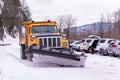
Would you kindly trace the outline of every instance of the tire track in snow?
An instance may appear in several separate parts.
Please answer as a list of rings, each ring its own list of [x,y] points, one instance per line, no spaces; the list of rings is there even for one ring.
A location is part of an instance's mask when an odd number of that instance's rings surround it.
[[[50,67],[52,65],[52,67],[57,67],[58,65],[53,63],[47,62],[46,61],[44,62],[44,60],[41,61],[38,59],[38,61],[37,61],[35,56],[33,62],[30,62],[31,61],[23,60],[12,54],[7,54],[12,57],[12,58],[20,62],[20,63],[24,64],[25,66],[27,66],[27,67],[32,67],[35,68],[38,67],[39,68],[39,67]],[[40,61],[40,62],[39,61]]]
[[[21,63],[28,67],[36,68],[37,67],[37,68],[40,68],[40,67],[80,67],[73,64],[72,66],[72,63],[74,63],[74,61],[72,62],[71,60],[60,59],[61,58],[51,57],[51,56],[44,56],[44,55],[40,55],[39,57],[38,56],[36,57],[35,55],[33,59],[33,62],[27,61],[27,60],[23,60],[12,54],[7,54]],[[66,61],[66,62],[63,62],[63,61]],[[68,62],[68,64],[66,64]],[[70,65],[69,63],[71,63]],[[68,61],[69,61],[69,62]]]

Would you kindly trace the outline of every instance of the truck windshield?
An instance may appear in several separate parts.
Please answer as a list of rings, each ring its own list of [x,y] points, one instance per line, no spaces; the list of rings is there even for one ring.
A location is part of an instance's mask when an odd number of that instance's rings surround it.
[[[57,27],[55,26],[47,26],[49,25],[45,26],[46,25],[42,26],[33,26],[32,29],[32,33],[53,33],[57,32]]]

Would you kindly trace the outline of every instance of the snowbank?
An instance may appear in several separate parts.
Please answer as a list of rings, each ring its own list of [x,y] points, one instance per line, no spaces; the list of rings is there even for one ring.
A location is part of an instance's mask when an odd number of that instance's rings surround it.
[[[120,59],[118,58],[109,57],[105,56],[94,55],[88,54],[88,58],[86,63],[86,67],[83,68],[79,67],[73,67],[76,65],[71,61],[62,59],[55,58],[47,56],[41,56],[43,55],[37,56],[37,54],[34,58],[34,62],[30,62],[23,60],[20,59],[19,54],[19,47],[18,38],[16,39],[10,38],[12,37],[7,37],[4,43],[10,43],[11,45],[4,46],[0,46],[0,55],[1,53],[0,60],[0,80],[119,80],[120,78]],[[65,64],[67,63],[67,65],[72,64],[73,64],[73,66],[69,66],[65,67],[64,64]],[[70,61],[68,62],[66,61]]]

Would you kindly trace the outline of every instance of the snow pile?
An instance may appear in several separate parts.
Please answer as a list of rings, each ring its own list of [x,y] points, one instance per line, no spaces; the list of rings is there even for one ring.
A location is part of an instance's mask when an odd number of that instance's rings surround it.
[[[19,55],[19,47],[18,38],[16,39],[10,38],[12,37],[7,37],[4,43],[10,43],[11,45],[4,46],[0,46],[0,55],[1,53],[0,60],[0,80],[119,80],[120,78],[120,59],[118,58],[109,57],[105,56],[94,55],[88,54],[88,58],[87,60],[86,67],[83,68],[79,67],[74,67],[75,65],[73,61],[62,59],[55,58],[47,56],[45,56],[39,55],[41,56],[35,55],[34,60],[34,62],[30,62],[23,60],[20,59]],[[68,66],[63,65],[67,63]],[[73,64],[72,66],[69,66],[69,64],[70,62],[70,65]]]
[[[6,39],[5,37],[3,41],[0,41],[0,44],[12,44],[13,42],[19,40],[15,38],[13,38],[9,35],[6,34]],[[18,37],[17,36],[17,38],[18,38]]]

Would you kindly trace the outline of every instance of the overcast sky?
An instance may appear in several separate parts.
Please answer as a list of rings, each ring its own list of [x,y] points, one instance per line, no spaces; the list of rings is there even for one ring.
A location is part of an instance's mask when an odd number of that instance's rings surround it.
[[[81,25],[91,23],[96,22],[100,20],[101,14],[105,15],[109,13],[111,14],[112,13],[118,9],[120,8],[120,0],[26,0],[27,3],[31,10],[32,14],[32,16],[33,20],[37,20],[50,19],[56,19],[57,17],[57,16],[61,15],[65,15],[72,14],[75,18],[76,16],[77,21],[77,25]]]

